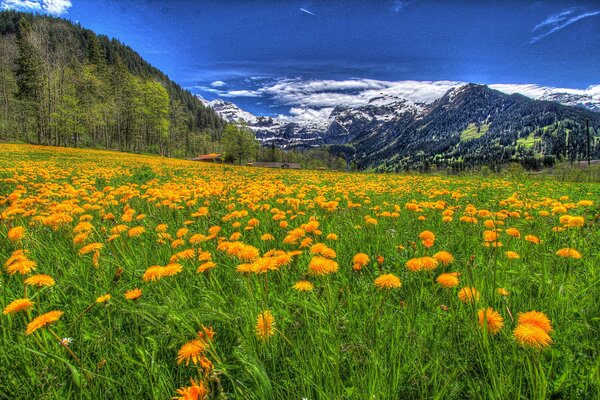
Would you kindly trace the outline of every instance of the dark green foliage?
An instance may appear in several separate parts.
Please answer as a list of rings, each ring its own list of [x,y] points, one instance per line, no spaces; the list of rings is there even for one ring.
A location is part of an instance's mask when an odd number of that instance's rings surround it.
[[[488,165],[492,170],[510,162],[522,162],[527,167],[537,169],[544,165],[553,164],[550,158],[544,161],[544,157],[551,157],[555,160],[584,160],[587,156],[586,120],[589,120],[592,140],[590,148],[591,158],[600,158],[600,138],[595,134],[600,127],[600,113],[574,107],[568,107],[554,102],[533,100],[521,95],[508,95],[481,85],[470,84],[456,92],[450,91],[432,105],[431,111],[421,119],[406,119],[395,122],[394,126],[388,127],[382,132],[365,132],[354,139],[352,143],[357,152],[355,160],[360,168],[372,168],[383,171],[409,169],[426,170],[431,167],[460,170],[478,165]],[[484,134],[465,140],[460,136],[472,123]]]
[[[66,146],[86,146],[127,151],[158,153],[164,155],[192,156],[200,152],[204,137],[217,138],[225,123],[215,112],[143,59],[135,51],[116,40],[95,33],[63,19],[9,11],[0,12],[0,126],[0,139]]]

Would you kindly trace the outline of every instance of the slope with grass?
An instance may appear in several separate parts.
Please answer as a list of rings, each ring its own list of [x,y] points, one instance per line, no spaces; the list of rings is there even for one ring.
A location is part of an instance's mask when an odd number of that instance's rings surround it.
[[[598,184],[578,184],[492,178],[350,174],[322,171],[290,171],[202,164],[163,158],[102,151],[11,145],[0,146],[0,257],[1,261],[0,398],[163,399],[167,398],[344,399],[385,398],[568,398],[589,399],[598,398],[598,287],[599,282]]]

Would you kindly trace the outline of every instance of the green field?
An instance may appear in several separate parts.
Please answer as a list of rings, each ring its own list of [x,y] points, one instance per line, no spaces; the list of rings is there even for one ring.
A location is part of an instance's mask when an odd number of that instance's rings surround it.
[[[489,124],[478,125],[474,123],[470,123],[466,129],[462,131],[460,137],[463,142],[479,138],[485,135],[489,129]]]
[[[18,145],[0,145],[0,258],[1,262],[0,399],[373,399],[598,399],[600,395],[600,283],[599,184],[474,176],[462,177],[279,170],[206,164],[158,157],[100,151]]]

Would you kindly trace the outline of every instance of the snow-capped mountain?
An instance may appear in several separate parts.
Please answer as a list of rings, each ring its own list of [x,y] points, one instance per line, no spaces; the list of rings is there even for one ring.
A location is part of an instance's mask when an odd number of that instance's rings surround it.
[[[600,95],[586,95],[567,93],[562,93],[547,91],[541,96],[537,97],[537,100],[541,100],[554,101],[564,105],[579,107],[588,109],[593,111],[600,112]]]
[[[205,103],[229,122],[242,121],[248,125],[264,145],[273,145],[283,148],[308,148],[321,145],[341,145],[345,157],[349,157],[361,168],[369,167],[387,169],[437,160],[460,160],[477,163],[482,160],[494,160],[507,161],[518,153],[520,157],[532,157],[537,154],[548,154],[565,158],[565,134],[569,132],[576,137],[583,136],[586,119],[593,132],[600,132],[600,113],[591,111],[596,104],[595,98],[555,92],[538,95],[542,101],[518,94],[507,94],[484,85],[466,84],[451,88],[440,98],[428,104],[389,95],[374,96],[365,104],[352,107],[341,105],[310,117],[315,110],[295,108],[290,116],[267,117],[254,115],[227,101],[217,100]],[[600,153],[600,143],[591,150]]]
[[[405,115],[411,118],[418,118],[427,110],[428,104],[416,102],[388,95],[383,95],[371,99],[367,105],[358,107],[340,106],[333,108],[331,112],[311,119],[306,117],[307,113],[302,110],[295,110],[297,114],[305,116],[301,119],[293,116],[282,116],[274,117],[256,116],[233,103],[219,99],[208,101],[199,96],[205,105],[212,108],[224,119],[229,122],[243,122],[254,132],[258,140],[268,145],[273,144],[282,148],[293,147],[308,147],[335,143],[339,144],[351,141],[357,132],[367,129],[375,129]]]

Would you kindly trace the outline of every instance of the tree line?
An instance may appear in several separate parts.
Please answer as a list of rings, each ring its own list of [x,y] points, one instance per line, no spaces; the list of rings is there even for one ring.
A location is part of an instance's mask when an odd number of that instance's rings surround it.
[[[182,157],[195,155],[201,150],[205,141],[218,141],[225,124],[215,112],[149,64],[130,48],[113,39],[97,35],[65,20],[44,16],[5,11],[0,14],[0,139],[61,146],[109,148],[122,151],[143,152]]]

